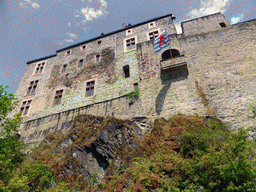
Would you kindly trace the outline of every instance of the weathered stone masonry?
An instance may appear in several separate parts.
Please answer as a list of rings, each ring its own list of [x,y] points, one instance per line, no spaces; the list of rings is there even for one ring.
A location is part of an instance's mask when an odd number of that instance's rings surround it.
[[[90,114],[104,116],[114,116],[118,118],[132,118],[141,117],[148,120],[152,120],[158,117],[164,117],[168,118],[178,113],[208,115],[207,107],[211,107],[212,111],[225,122],[230,122],[230,129],[236,129],[242,126],[247,127],[255,125],[255,119],[248,118],[252,113],[249,105],[255,97],[256,51],[255,32],[256,20],[248,21],[231,26],[222,14],[218,13],[182,23],[183,34],[177,35],[172,14],[150,20],[94,39],[59,50],[56,55],[29,62],[16,92],[16,96],[21,102],[16,111],[19,112],[22,102],[28,100],[32,101],[28,114],[24,118],[21,134],[29,144],[37,143],[43,139],[47,133],[61,131],[65,132],[71,125],[74,118],[80,114]],[[149,40],[149,33],[159,30],[159,32],[166,29],[171,45],[156,54],[153,47],[153,40]],[[86,97],[86,83],[90,81],[95,81],[95,90],[92,96]],[[137,99],[130,98],[125,95],[134,90],[134,84],[138,84],[140,94]],[[36,80],[40,80],[34,94],[27,94],[29,83]],[[61,104],[53,105],[56,90],[63,89],[63,95],[61,99]],[[127,51],[126,40],[134,38],[136,44],[135,49]],[[45,61],[45,66],[42,73],[34,74],[37,65]],[[123,67],[128,65],[130,76],[126,78]],[[165,58],[169,54],[175,54],[178,50],[178,55]],[[64,63],[68,65],[66,71],[62,71]],[[78,67],[81,58],[84,66]],[[96,55],[100,55],[100,61],[96,61]],[[198,92],[204,93],[205,99]],[[194,82],[198,81],[198,87]],[[81,46],[86,46],[85,50]],[[71,52],[67,56],[67,51]]]

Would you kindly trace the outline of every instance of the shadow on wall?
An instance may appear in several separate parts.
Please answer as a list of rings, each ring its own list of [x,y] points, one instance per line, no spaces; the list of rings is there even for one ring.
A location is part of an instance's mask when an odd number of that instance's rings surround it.
[[[171,85],[171,83],[170,83],[166,85],[160,90],[160,91],[156,99],[155,106],[156,114],[159,115],[160,115],[160,114],[162,110],[163,105],[166,97],[167,92]]]
[[[160,115],[161,112],[165,101],[167,92],[169,89],[171,85],[171,83],[187,79],[188,73],[187,67],[186,65],[183,65],[179,66],[163,70],[161,70],[161,77],[162,85],[164,85],[157,96],[155,104],[155,110],[157,115]]]

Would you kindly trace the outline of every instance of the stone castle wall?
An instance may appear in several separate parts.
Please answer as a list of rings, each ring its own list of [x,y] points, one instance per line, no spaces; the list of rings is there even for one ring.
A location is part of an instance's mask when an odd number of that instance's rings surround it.
[[[37,63],[28,64],[25,72],[16,93],[16,97],[24,99],[33,98],[33,106],[22,127],[21,135],[26,139],[27,143],[35,144],[42,140],[46,134],[60,131],[65,132],[72,124],[72,120],[79,114],[89,114],[103,116],[112,116],[123,119],[141,117],[152,120],[158,117],[168,118],[178,113],[206,115],[206,106],[198,93],[198,89],[204,92],[208,103],[213,109],[216,115],[225,122],[230,122],[231,130],[243,126],[247,127],[255,125],[255,119],[249,118],[253,114],[249,106],[251,99],[255,98],[255,84],[254,79],[256,55],[256,34],[256,20],[249,21],[224,28],[215,28],[210,31],[193,35],[185,34],[177,35],[171,18],[167,17],[156,21],[156,29],[160,28],[168,31],[170,46],[157,53],[153,50],[153,40],[147,41],[145,33],[149,31],[147,23],[133,29],[133,34],[127,37],[124,31],[102,38],[102,47],[97,45],[97,41],[88,43],[88,50],[82,52],[80,46],[72,48],[70,57],[65,55],[66,51],[58,52],[57,56],[48,59],[43,74],[37,75],[32,75]],[[170,79],[171,69],[164,70],[163,66],[170,66],[182,63],[186,68],[189,74]],[[40,78],[41,85],[39,85],[35,96],[24,96],[30,81]],[[124,39],[134,36],[137,35],[137,42],[136,49],[128,52],[124,52]],[[179,50],[182,56],[166,61],[162,61],[162,53],[170,48]],[[93,79],[96,83],[95,96],[85,97],[85,82]],[[64,89],[62,104],[53,106],[54,92],[60,88]],[[136,100],[125,95],[134,89],[133,83],[138,83],[140,94]],[[124,65],[130,65],[130,78],[125,78],[122,69]],[[212,16],[215,24],[222,21],[223,16],[217,14]],[[67,72],[61,73],[61,66],[65,63],[69,64]],[[102,58],[98,64],[94,62],[95,54],[100,54]],[[84,59],[84,68],[77,68],[78,62],[81,58]],[[199,87],[196,86],[195,81],[199,82]],[[208,25],[206,21],[206,29]]]

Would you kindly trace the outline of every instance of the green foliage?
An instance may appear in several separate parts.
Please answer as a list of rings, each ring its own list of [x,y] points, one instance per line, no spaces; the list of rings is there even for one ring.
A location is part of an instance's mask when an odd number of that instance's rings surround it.
[[[97,173],[93,173],[90,178],[90,184],[94,186],[94,185],[98,185],[99,183],[99,181],[98,181],[100,178]]]
[[[113,180],[105,184],[109,186],[110,191],[122,191],[124,187],[129,191],[201,191],[256,191],[256,172],[254,167],[256,160],[254,151],[256,148],[255,142],[245,140],[248,136],[245,129],[241,128],[238,132],[231,132],[227,129],[227,125],[215,118],[205,119],[198,116],[185,116],[179,115],[167,121],[163,119],[156,120],[149,137],[145,137],[140,146],[136,151],[141,151],[145,154],[134,158],[134,164],[128,169],[132,174],[132,180],[126,186],[124,180],[128,180],[127,171],[120,175],[113,177]],[[180,150],[177,150],[177,144],[175,153],[172,149],[173,142],[178,143],[178,135],[180,138]]]
[[[132,91],[129,93],[125,95],[127,96],[132,99],[132,98],[137,99],[139,96],[139,92],[140,94],[139,90],[136,90]]]
[[[11,111],[14,107],[12,106],[17,102],[14,97],[14,95],[6,91],[4,86],[0,85],[0,124],[1,122],[0,130],[0,174],[1,186],[3,189],[5,184],[6,186],[12,177],[11,183],[13,183],[13,171],[18,168],[23,160],[24,154],[23,155],[24,144],[19,139],[18,131],[21,123],[22,123],[22,119],[20,114],[15,114],[13,118],[7,118],[7,116]]]

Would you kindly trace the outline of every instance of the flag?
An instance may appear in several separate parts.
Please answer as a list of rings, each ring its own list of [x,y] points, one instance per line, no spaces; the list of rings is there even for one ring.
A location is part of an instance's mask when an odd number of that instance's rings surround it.
[[[156,37],[154,41],[154,48],[156,53],[160,51],[162,49],[168,46],[169,46],[169,41],[166,31],[164,31]]]

